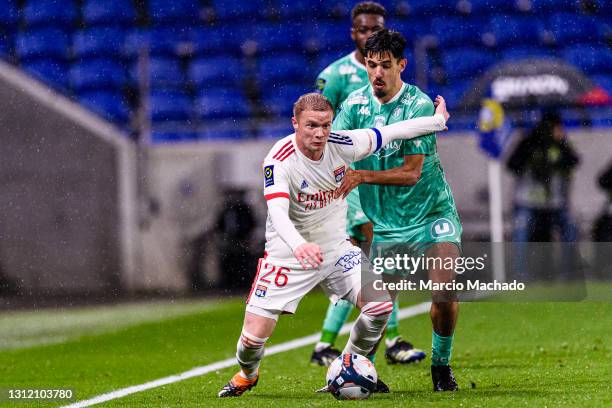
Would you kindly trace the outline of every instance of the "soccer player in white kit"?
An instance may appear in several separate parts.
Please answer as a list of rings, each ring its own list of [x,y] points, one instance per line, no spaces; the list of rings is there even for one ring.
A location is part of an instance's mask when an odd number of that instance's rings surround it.
[[[333,108],[322,94],[310,93],[301,96],[294,105],[292,122],[295,132],[276,143],[264,160],[264,194],[268,207],[265,253],[259,264],[248,298],[242,332],[238,341],[236,356],[241,369],[218,393],[219,397],[239,396],[256,385],[258,380],[258,368],[264,353],[264,344],[273,332],[280,314],[294,313],[300,300],[318,284],[334,303],[343,298],[357,306],[361,312],[351,331],[349,340],[343,352],[367,356],[378,342],[393,306],[389,298],[368,299],[361,290],[366,286],[361,281],[361,250],[349,242],[345,229],[347,206],[346,201],[335,194],[349,165],[370,155],[394,140],[407,139],[445,130],[448,115],[443,97],[436,98],[436,115],[403,121],[377,129],[366,129],[332,132]]]

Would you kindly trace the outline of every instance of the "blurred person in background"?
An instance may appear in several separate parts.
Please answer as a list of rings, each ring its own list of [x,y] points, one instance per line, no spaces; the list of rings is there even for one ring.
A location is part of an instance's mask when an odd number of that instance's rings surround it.
[[[226,289],[244,289],[249,287],[252,279],[250,272],[255,266],[257,261],[251,249],[252,235],[256,225],[253,213],[246,201],[244,190],[237,189],[225,191],[225,201],[216,221],[216,231],[219,236],[219,251],[221,255],[222,287]]]
[[[555,231],[560,242],[576,242],[576,228],[571,218],[569,198],[572,175],[579,162],[579,157],[567,139],[561,118],[557,112],[549,111],[544,113],[540,121],[518,145],[510,155],[507,164],[508,168],[517,177],[514,194],[514,219],[513,242],[552,242]],[[564,270],[561,276],[566,278],[569,271]],[[520,274],[527,273],[525,269],[521,268]]]
[[[612,163],[609,163],[607,169],[598,177],[598,182],[601,189],[606,193],[607,199],[601,212],[595,221],[593,227],[593,241],[600,244],[596,244],[594,272],[592,275],[593,278],[604,279],[612,277],[612,266],[610,263],[610,255],[609,246],[601,243],[612,243]]]

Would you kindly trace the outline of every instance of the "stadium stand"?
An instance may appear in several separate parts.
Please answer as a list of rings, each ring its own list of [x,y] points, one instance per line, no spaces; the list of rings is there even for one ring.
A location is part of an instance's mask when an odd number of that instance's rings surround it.
[[[138,0],[5,0],[0,11],[0,57],[15,64],[34,77],[80,102],[102,116],[129,130],[139,102],[148,97],[156,140],[164,141],[218,138],[223,133],[234,139],[236,132],[202,132],[201,127],[212,121],[234,119],[235,125],[256,130],[243,132],[247,137],[265,133],[246,123],[290,114],[291,104],[297,95],[312,89],[314,76],[332,61],[350,51],[347,19],[354,1],[344,0],[283,2],[279,0]],[[388,11],[387,25],[402,32],[414,48],[427,39],[428,58],[425,65],[428,69],[426,92],[452,95],[451,106],[457,107],[458,100],[471,82],[496,62],[535,56],[560,57],[582,69],[604,88],[609,90],[612,74],[612,26],[609,21],[612,11],[605,1],[542,0],[520,1],[485,0],[382,0]],[[144,55],[148,56],[150,95],[139,95],[139,59]],[[158,131],[155,127],[169,121],[173,123],[186,121],[192,128],[183,132]],[[403,77],[413,83],[416,67],[410,50],[408,68]]]

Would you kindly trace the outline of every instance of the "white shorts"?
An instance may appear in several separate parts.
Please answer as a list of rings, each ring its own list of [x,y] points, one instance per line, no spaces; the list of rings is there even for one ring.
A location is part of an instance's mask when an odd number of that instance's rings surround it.
[[[334,250],[323,256],[323,263],[316,269],[305,270],[296,259],[287,260],[260,258],[258,268],[247,301],[247,311],[260,315],[268,316],[295,312],[300,301],[304,296],[318,285],[322,288],[332,302],[336,303],[339,299],[346,299],[355,305],[361,288],[361,264],[368,261],[362,258],[361,248],[352,245],[348,240]]]

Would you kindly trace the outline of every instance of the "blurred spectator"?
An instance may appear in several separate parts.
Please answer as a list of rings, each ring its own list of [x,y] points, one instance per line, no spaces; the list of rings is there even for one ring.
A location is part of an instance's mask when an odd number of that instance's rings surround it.
[[[561,118],[556,112],[547,112],[526,138],[521,141],[508,160],[507,166],[517,177],[514,200],[515,212],[513,239],[516,242],[547,242],[552,241],[554,230],[559,234],[559,241],[572,242],[576,240],[576,229],[569,214],[569,190],[573,171],[579,162],[579,158],[567,140]]]
[[[217,217],[216,229],[219,239],[218,247],[221,257],[222,287],[228,289],[248,288],[252,280],[252,274],[256,268],[255,259],[251,251],[252,233],[255,227],[255,219],[251,209],[245,201],[245,190],[230,190],[225,193],[226,198],[221,211]]]
[[[607,200],[602,211],[595,221],[593,228],[593,241],[600,243],[595,245],[595,261],[593,277],[602,279],[612,277],[612,266],[610,262],[610,253],[609,249],[612,242],[612,163],[610,163],[607,168],[600,176],[598,181],[600,186],[607,195]]]

